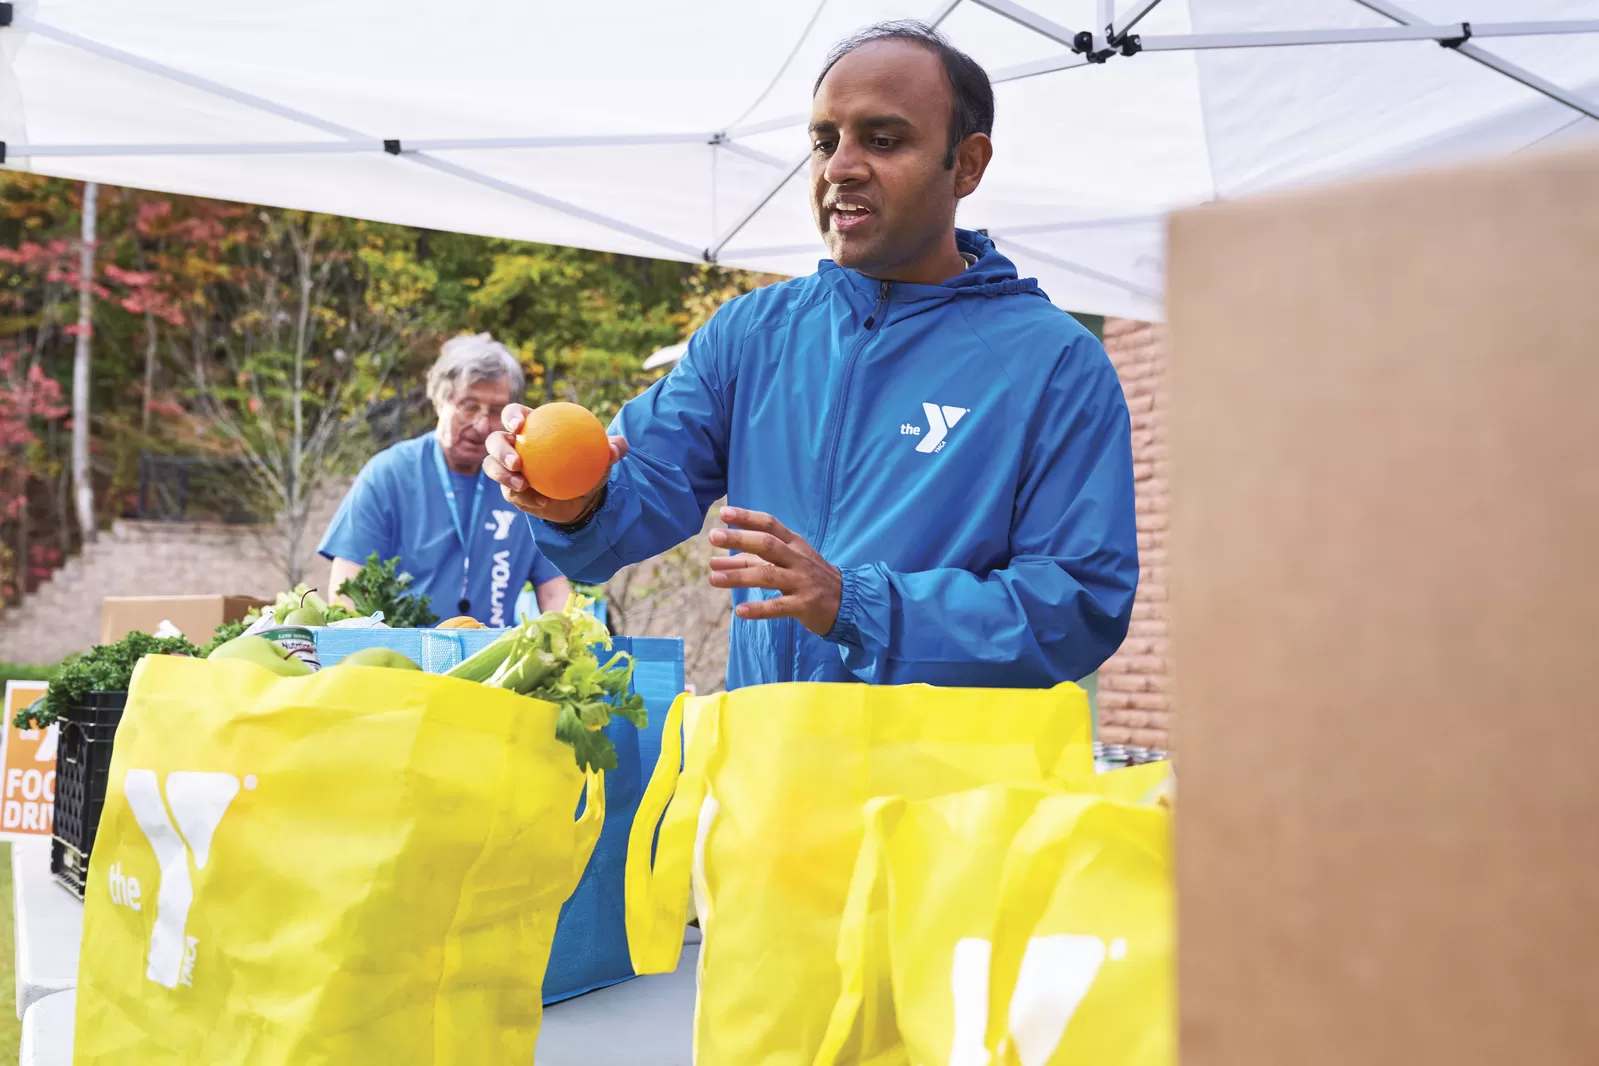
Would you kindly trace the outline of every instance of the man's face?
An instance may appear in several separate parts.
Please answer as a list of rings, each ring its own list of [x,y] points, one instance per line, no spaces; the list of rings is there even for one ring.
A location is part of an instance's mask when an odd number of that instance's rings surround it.
[[[500,428],[502,410],[512,399],[510,386],[503,378],[456,386],[449,400],[435,404],[439,419],[437,437],[448,465],[457,472],[468,473],[480,468],[487,453],[486,436]]]
[[[870,43],[841,58],[827,74],[814,97],[811,127],[812,204],[815,220],[835,263],[886,280],[916,280],[902,275],[936,253],[952,231],[958,196],[957,179],[962,167],[944,167],[954,99],[939,56],[917,43],[890,39]]]

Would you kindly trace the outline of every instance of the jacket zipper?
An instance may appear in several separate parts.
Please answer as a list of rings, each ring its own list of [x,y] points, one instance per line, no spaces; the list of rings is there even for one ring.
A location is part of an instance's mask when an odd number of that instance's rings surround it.
[[[823,553],[830,525],[833,490],[836,472],[838,444],[854,370],[860,355],[870,340],[876,327],[885,315],[891,292],[891,284],[885,281],[880,283],[879,298],[874,310],[865,320],[863,336],[848,355],[841,375],[839,397],[829,427],[826,458],[824,464],[825,473],[824,490],[821,495],[823,510],[813,546],[818,553]],[[796,620],[788,619],[788,645],[789,681],[797,680]]]

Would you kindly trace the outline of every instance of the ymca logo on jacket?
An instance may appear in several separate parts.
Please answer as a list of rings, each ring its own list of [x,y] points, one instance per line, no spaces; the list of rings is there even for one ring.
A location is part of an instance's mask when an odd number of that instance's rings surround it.
[[[590,523],[569,536],[540,521],[531,525],[543,551],[573,580],[596,581],[698,533],[707,508],[724,493],[732,505],[772,513],[843,571],[844,587],[838,621],[824,639],[788,620],[732,622],[728,688],[789,680],[1031,687],[1084,678],[1114,651],[1126,634],[1138,574],[1129,417],[1117,375],[1099,343],[980,235],[958,230],[960,250],[976,260],[965,272],[937,286],[879,282],[826,261],[812,276],[758,290],[729,302],[691,339],[687,354],[672,373],[623,408],[610,431],[628,438],[631,452],[612,472],[605,504]],[[739,588],[735,601],[776,594]]]

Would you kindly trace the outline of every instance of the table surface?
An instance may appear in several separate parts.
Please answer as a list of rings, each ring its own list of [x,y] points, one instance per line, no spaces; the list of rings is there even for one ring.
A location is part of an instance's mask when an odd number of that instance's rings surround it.
[[[536,1055],[536,1066],[690,1066],[700,930],[690,928],[678,969],[672,974],[637,978],[546,1007]],[[78,954],[82,936],[82,903],[49,876],[49,840],[15,842],[12,853],[16,929],[18,1014],[23,1023],[21,1066],[71,1066]]]
[[[48,838],[13,840],[11,854],[14,897],[16,998],[17,1017],[23,1018],[28,1007],[46,996],[76,987],[79,947],[81,942],[83,905],[71,892],[53,880],[49,871],[51,842]]]

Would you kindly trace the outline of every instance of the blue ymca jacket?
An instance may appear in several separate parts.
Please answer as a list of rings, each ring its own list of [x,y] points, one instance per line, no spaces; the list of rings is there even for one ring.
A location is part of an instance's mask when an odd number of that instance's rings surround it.
[[[622,409],[610,431],[629,440],[630,454],[612,469],[605,504],[587,524],[570,535],[539,521],[530,523],[541,550],[571,579],[597,583],[700,532],[708,507],[725,494],[734,506],[771,513],[843,571],[842,603],[833,630],[819,638],[791,619],[732,621],[727,688],[794,680],[1040,688],[1090,675],[1121,644],[1128,627],[1138,574],[1129,415],[1117,375],[1099,343],[978,234],[957,230],[958,243],[977,263],[939,286],[880,282],[825,261],[815,275],[764,288],[728,302],[694,335],[678,367]],[[734,602],[779,595],[762,589],[735,589]]]

